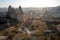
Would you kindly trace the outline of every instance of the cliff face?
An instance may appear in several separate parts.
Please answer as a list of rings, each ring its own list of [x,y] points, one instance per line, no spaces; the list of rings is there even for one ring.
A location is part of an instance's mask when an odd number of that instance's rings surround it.
[[[16,19],[20,22],[24,22],[23,21],[22,17],[23,13],[21,6],[18,7],[20,8],[16,8],[16,9],[10,6],[9,5],[8,12],[8,16],[12,18],[12,19]]]

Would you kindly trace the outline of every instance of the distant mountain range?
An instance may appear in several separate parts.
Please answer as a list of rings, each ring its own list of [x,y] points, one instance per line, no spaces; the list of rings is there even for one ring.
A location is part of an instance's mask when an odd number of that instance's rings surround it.
[[[33,7],[29,8],[22,8],[23,10],[23,12],[30,14],[35,13],[35,15],[39,16],[44,14],[46,11],[56,17],[60,17],[60,6],[56,7],[52,7],[40,8],[31,8]],[[0,8],[0,12],[6,12],[8,9],[9,8]]]
[[[40,16],[38,15],[43,15],[46,11],[52,15],[56,17],[60,17],[60,6],[56,7],[52,7],[40,8],[28,8],[22,9],[26,12],[31,13],[33,13],[34,11],[35,15]]]
[[[0,12],[5,12],[9,9],[6,8],[0,8]]]

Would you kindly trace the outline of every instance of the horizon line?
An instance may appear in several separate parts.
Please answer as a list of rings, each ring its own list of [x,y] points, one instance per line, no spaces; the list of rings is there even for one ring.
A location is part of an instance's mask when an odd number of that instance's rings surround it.
[[[48,8],[46,7],[23,7],[21,6],[23,8]],[[1,8],[8,8],[9,6],[5,7],[0,7]],[[20,6],[17,7],[12,6],[10,7],[18,8]],[[58,6],[52,6],[53,7],[60,7]],[[51,7],[51,6],[50,6],[50,7]]]

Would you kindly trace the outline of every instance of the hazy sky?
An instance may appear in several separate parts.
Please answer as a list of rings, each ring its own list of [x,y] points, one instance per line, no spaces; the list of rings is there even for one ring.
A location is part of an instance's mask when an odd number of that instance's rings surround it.
[[[60,0],[0,0],[0,7],[9,7],[7,6],[12,5],[14,7],[18,7],[20,5],[23,7],[50,7],[59,6],[60,4]]]

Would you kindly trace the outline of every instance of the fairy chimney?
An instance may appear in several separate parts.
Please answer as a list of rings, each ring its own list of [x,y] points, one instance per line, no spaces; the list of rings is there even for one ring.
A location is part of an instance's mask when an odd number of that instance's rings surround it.
[[[21,7],[20,5],[17,11],[17,19],[19,22],[23,22],[23,12]]]
[[[18,7],[20,8],[16,8],[16,9],[10,6],[9,5],[8,12],[8,16],[12,18],[12,19],[16,19],[20,22],[23,22],[23,12],[21,6]]]
[[[9,6],[8,11],[8,16],[12,18],[12,19],[16,19],[16,16],[15,11],[16,11],[13,7]]]

